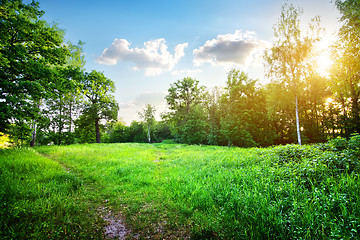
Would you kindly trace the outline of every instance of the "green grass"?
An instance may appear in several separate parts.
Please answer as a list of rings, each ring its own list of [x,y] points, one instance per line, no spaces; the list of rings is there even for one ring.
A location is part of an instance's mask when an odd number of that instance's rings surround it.
[[[131,230],[130,238],[172,239],[189,237],[196,239],[357,239],[360,235],[360,218],[359,137],[355,136],[351,141],[335,140],[329,144],[313,146],[298,146],[292,145],[261,149],[247,149],[206,146],[191,146],[175,144],[91,144],[64,146],[46,146],[33,149],[10,149],[0,151],[1,201],[0,235],[6,239],[32,238],[71,239],[99,239],[103,237],[103,228],[105,224],[98,209],[103,208],[114,213],[121,213],[127,225]]]
[[[97,238],[102,235],[98,225],[102,223],[93,206],[87,204],[87,200],[84,196],[84,190],[83,181],[76,175],[71,172],[67,172],[59,163],[43,157],[32,149],[9,149],[0,151],[0,202],[1,206],[0,215],[0,233],[1,239],[43,239],[48,238],[52,239],[81,238]]]

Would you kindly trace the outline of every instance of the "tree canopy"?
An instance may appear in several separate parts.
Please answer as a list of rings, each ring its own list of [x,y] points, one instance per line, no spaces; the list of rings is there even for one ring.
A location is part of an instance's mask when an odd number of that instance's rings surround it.
[[[265,83],[260,79],[251,79],[245,71],[234,68],[224,78],[224,85],[208,89],[196,79],[189,77],[182,78],[170,84],[165,98],[169,111],[162,113],[162,121],[155,120],[155,106],[147,103],[139,115],[142,121],[134,121],[129,125],[117,119],[119,107],[115,100],[115,83],[101,72],[95,70],[85,71],[84,42],[80,41],[76,44],[64,40],[64,32],[55,24],[50,24],[41,18],[44,13],[36,2],[24,3],[20,0],[2,0],[0,6],[0,132],[7,133],[16,144],[66,144],[92,142],[147,142],[152,143],[170,139],[177,142],[189,144],[208,144],[247,147],[269,146],[276,144],[324,142],[328,138],[347,137],[360,132],[360,4],[359,0],[336,0],[335,5],[341,13],[339,39],[331,49],[334,60],[329,77],[319,74],[315,44],[321,40],[322,29],[318,15],[313,18],[306,29],[301,26],[302,9],[287,3],[283,5],[278,22],[273,26],[275,42],[264,53],[266,75],[272,81]]]
[[[44,12],[39,9],[38,3],[32,2],[26,5],[19,0],[3,0],[0,6],[1,10],[0,19],[0,76],[1,80],[0,85],[0,132],[16,131],[20,128],[25,135],[19,140],[26,140],[30,129],[30,123],[35,119],[39,118],[41,99],[48,97],[47,90],[53,81],[53,77],[56,73],[55,66],[64,64],[69,52],[63,42],[63,31],[59,29],[56,25],[51,25],[41,19]]]

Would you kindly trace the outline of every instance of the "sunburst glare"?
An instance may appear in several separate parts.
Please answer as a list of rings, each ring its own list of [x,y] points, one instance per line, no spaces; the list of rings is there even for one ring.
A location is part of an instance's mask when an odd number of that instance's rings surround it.
[[[319,41],[315,46],[316,56],[316,70],[321,76],[325,77],[329,77],[330,73],[330,68],[333,62],[331,56],[331,46],[334,42],[334,39],[330,38],[324,38]]]

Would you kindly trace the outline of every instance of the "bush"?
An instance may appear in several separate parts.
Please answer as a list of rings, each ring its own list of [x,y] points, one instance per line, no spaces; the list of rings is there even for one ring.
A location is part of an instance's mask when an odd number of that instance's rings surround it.
[[[320,153],[317,150],[308,146],[303,146],[291,144],[288,145],[275,147],[275,152],[278,156],[279,157],[278,162],[280,164],[292,162],[300,162],[304,159],[308,159],[313,158]]]
[[[175,140],[171,139],[166,139],[161,142],[163,144],[177,144],[177,142]]]

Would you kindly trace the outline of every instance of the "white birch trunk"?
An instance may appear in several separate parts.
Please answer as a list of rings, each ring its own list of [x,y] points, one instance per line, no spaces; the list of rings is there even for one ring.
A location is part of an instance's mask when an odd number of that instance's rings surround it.
[[[302,145],[301,142],[300,124],[299,120],[298,105],[298,101],[297,96],[295,96],[296,112],[296,124],[297,130],[298,144],[301,145]]]
[[[149,143],[151,143],[151,137],[150,132],[150,128],[148,125],[147,129],[148,127],[147,131],[148,130],[147,134]]]

